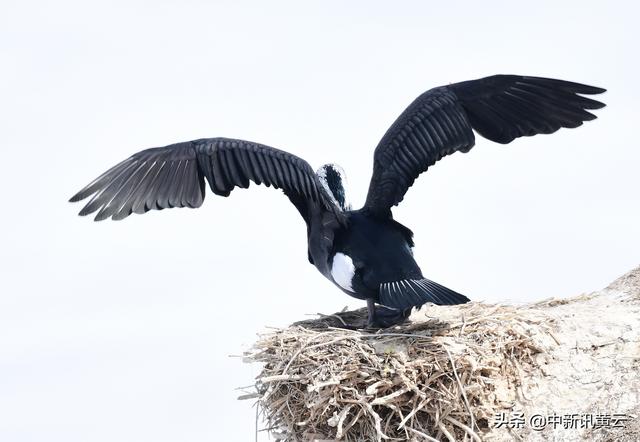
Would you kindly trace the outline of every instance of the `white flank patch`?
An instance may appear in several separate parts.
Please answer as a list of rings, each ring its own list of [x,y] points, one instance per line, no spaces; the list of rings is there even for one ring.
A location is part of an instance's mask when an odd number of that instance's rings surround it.
[[[355,273],[355,268],[350,257],[342,253],[337,253],[333,259],[331,273],[334,280],[339,286],[348,291],[353,292],[352,283],[353,277]]]

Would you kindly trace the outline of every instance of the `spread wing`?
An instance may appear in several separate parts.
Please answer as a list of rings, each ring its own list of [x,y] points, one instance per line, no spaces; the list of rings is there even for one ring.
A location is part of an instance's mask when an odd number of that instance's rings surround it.
[[[432,89],[419,96],[398,118],[385,134],[375,150],[373,173],[364,209],[380,215],[388,215],[392,206],[401,202],[406,192],[418,175],[443,157],[458,151],[467,152],[475,145],[474,130],[484,137],[499,143],[506,144],[519,137],[553,133],[562,127],[573,128],[597,117],[585,109],[598,109],[604,107],[603,103],[581,96],[602,93],[604,89],[561,80],[513,75],[498,75],[476,80],[462,82]]]
[[[281,150],[248,141],[220,138],[197,140],[144,150],[137,153],[108,170],[86,186],[70,199],[72,203],[93,196],[80,212],[80,216],[98,212],[94,220],[99,221],[110,217],[115,220],[123,219],[131,214],[177,207],[198,207],[202,205],[205,195],[205,179],[215,195],[228,196],[235,187],[248,188],[250,181],[282,189],[307,221],[311,206],[336,213],[339,211],[318,180],[310,165],[303,159]]]

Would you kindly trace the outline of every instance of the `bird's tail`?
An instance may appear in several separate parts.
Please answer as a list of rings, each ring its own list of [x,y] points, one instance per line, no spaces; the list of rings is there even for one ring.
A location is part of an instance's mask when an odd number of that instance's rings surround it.
[[[408,279],[398,281],[383,283],[380,287],[380,304],[399,310],[404,310],[413,307],[418,307],[428,302],[438,305],[453,305],[466,303],[470,301],[467,297],[430,280],[426,279]]]

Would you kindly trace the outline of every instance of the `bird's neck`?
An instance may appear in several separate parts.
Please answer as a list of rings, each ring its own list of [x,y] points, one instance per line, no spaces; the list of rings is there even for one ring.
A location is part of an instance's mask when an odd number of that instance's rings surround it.
[[[338,206],[344,211],[351,210],[351,205],[348,200],[346,190],[345,188],[346,178],[342,169],[338,166],[331,164],[327,164],[320,168],[317,173],[318,177],[324,188],[330,195]]]

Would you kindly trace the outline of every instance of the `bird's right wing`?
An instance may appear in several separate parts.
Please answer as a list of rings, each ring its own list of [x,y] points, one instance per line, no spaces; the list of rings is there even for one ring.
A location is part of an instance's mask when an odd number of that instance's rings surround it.
[[[604,89],[561,80],[515,75],[496,75],[481,79],[457,83],[432,89],[419,96],[398,118],[385,134],[375,150],[373,173],[364,209],[377,215],[388,216],[392,207],[400,202],[418,175],[443,157],[457,151],[468,152],[475,144],[473,129],[486,138],[504,145],[519,137],[553,133],[562,127],[573,128],[597,117],[584,109],[600,109],[604,104],[580,95],[603,93]]]
[[[235,187],[247,188],[250,181],[282,189],[307,221],[310,206],[339,214],[340,210],[326,192],[309,164],[304,160],[287,152],[249,141],[221,138],[197,140],[144,150],[137,153],[108,170],[75,194],[69,201],[74,202],[93,196],[80,212],[82,216],[98,211],[95,221],[103,220],[110,217],[115,220],[123,219],[131,214],[176,207],[200,207],[205,195],[205,178],[214,194],[228,196]]]

